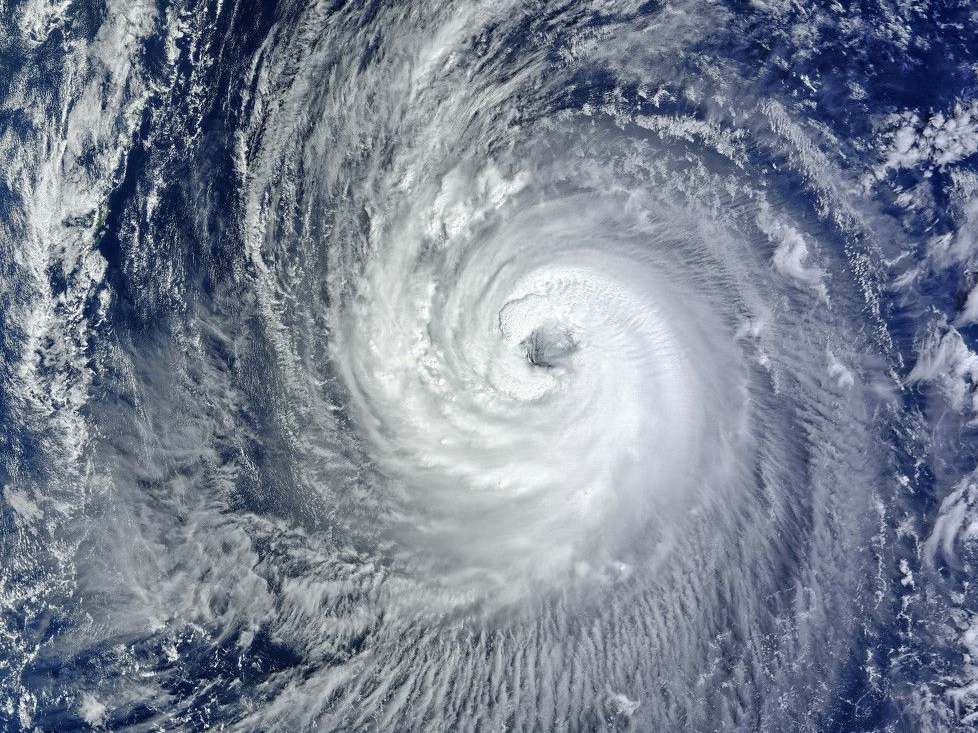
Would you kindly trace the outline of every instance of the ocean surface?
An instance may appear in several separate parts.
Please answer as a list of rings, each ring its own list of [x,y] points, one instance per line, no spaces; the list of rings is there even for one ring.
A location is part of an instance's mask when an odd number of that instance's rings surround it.
[[[808,3],[785,0],[339,1],[0,0],[0,732],[564,732],[938,733],[978,730],[978,6],[971,1],[873,0]]]

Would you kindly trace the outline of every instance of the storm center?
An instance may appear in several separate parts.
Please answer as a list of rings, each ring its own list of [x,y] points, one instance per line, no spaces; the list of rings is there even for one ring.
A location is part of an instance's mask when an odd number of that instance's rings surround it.
[[[576,350],[577,342],[569,331],[564,327],[555,323],[547,323],[538,327],[520,344],[527,359],[532,365],[544,368],[553,368],[560,365],[565,358]]]

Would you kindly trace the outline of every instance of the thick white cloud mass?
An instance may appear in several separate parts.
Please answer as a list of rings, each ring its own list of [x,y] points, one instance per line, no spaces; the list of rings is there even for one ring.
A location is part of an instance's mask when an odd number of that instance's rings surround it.
[[[167,5],[114,2],[95,10],[36,0],[0,7],[14,64],[3,88],[0,278],[3,537],[0,718],[13,730],[238,731],[950,731],[973,725],[978,715],[978,624],[971,585],[978,521],[971,431],[978,420],[974,263],[976,103],[957,99],[932,116],[885,98],[875,69],[846,55],[872,42],[888,64],[915,47],[905,32],[915,10],[800,9],[793,4],[416,2]]]

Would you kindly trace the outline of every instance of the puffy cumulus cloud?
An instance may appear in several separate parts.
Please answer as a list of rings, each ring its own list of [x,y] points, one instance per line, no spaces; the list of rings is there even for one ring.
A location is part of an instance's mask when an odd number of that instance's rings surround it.
[[[79,706],[79,713],[84,721],[94,728],[102,727],[104,725],[107,713],[107,706],[91,693],[85,693],[82,697]]]
[[[824,281],[826,272],[812,262],[813,258],[807,241],[798,229],[773,217],[766,206],[758,217],[758,224],[776,246],[771,258],[774,268],[783,275],[813,290],[822,299],[828,299],[828,292]]]
[[[854,385],[855,381],[853,374],[836,356],[831,350],[827,350],[826,355],[828,375],[839,389],[849,389]]]
[[[937,112],[928,117],[914,111],[909,111],[889,118],[890,132],[886,133],[887,144],[882,161],[869,175],[867,181],[880,180],[893,171],[911,168],[927,169],[941,167],[961,161],[978,151],[978,102],[960,102],[949,112]]]
[[[959,576],[968,579],[972,577],[972,568],[968,561],[978,553],[978,473],[972,473],[959,481],[942,500],[933,522],[931,531],[923,546],[923,556],[928,567],[935,571],[950,568]],[[964,659],[963,667],[954,672],[946,692],[947,697],[952,703],[961,723],[968,726],[978,721],[978,609],[966,602],[967,580],[954,593],[959,605],[949,614],[942,628],[951,645]]]
[[[975,388],[978,383],[978,355],[967,344],[957,329],[942,321],[931,327],[919,346],[916,363],[906,378],[908,383],[931,383],[940,388],[953,408],[968,415],[972,422],[978,422],[978,393]]]

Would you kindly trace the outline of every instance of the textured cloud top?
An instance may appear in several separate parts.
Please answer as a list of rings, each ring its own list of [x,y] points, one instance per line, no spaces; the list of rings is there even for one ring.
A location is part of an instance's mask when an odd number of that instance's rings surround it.
[[[966,7],[877,4],[809,9],[773,2],[606,3],[56,3],[28,0],[0,7],[0,150],[5,164],[0,185],[0,598],[0,727],[13,731],[914,731],[969,730],[978,719],[978,603],[972,581],[978,535],[975,324],[978,320],[977,23]]]

